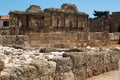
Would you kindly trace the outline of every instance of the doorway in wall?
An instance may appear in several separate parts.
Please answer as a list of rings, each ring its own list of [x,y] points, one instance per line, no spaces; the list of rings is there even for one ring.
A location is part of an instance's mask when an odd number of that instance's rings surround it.
[[[118,27],[118,32],[120,32],[120,24]]]
[[[118,32],[120,32],[120,24],[118,27]],[[118,43],[120,46],[120,35],[119,37]]]
[[[69,28],[72,29],[73,23],[71,19],[69,22]]]

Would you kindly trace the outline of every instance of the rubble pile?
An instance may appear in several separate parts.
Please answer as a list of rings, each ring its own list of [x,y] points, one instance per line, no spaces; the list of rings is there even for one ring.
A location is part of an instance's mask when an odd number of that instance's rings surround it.
[[[0,76],[0,80],[83,80],[89,77],[90,77],[104,73],[110,71],[119,69],[118,68],[118,62],[120,58],[120,53],[119,49],[115,48],[111,48],[107,49],[103,48],[94,48],[88,47],[84,49],[76,49],[60,51],[50,50],[50,49],[46,51],[43,49],[28,49],[30,50],[22,49],[16,49],[12,47],[8,47],[0,46],[0,55],[1,61],[0,59],[0,64],[2,63],[4,65],[0,65],[0,68],[1,72]],[[48,52],[50,51],[55,51],[53,52]],[[44,52],[46,53],[41,53]],[[72,52],[73,51],[75,52]]]

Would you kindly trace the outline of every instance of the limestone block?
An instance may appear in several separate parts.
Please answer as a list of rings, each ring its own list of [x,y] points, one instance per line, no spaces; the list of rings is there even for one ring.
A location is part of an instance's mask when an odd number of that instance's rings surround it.
[[[63,73],[56,73],[55,76],[55,80],[63,80]]]
[[[102,73],[103,73],[107,72],[111,70],[110,68],[110,64],[104,64],[104,65],[102,69]]]
[[[102,73],[102,67],[99,65],[97,65],[93,67],[92,70],[94,76],[98,75]]]
[[[2,75],[4,76],[8,76],[6,75],[10,76],[10,79],[8,80],[19,80],[18,76],[17,75],[15,71],[14,73],[14,69],[16,68],[12,67],[12,68],[7,69],[9,68],[3,70],[1,74],[2,74],[1,76],[2,78]]]
[[[108,54],[110,54],[110,59],[111,63],[117,63],[120,57],[120,51],[116,51],[112,52],[112,51]]]
[[[110,64],[110,54],[106,52],[104,55],[104,64]]]
[[[3,38],[0,34],[0,44],[3,44]]]
[[[26,78],[26,79],[27,80],[27,79],[27,76],[28,78],[29,76],[28,80],[30,79],[29,78],[32,78],[36,78],[38,74],[37,71],[37,69],[33,66],[25,65],[27,66],[21,66],[13,68],[12,71],[13,74],[10,75],[14,78],[12,79],[16,79],[17,77],[22,79],[25,78]]]
[[[74,74],[74,80],[84,80],[86,78],[86,74],[85,70],[78,70],[80,71],[76,71]]]
[[[119,66],[117,63],[111,63],[109,69],[110,67],[110,71],[113,70],[117,70]]]
[[[55,77],[53,76],[49,76],[49,80],[54,80]]]
[[[22,80],[34,80],[32,78],[24,77],[22,77],[18,79]]]
[[[86,74],[88,77],[93,75],[97,75],[102,73],[102,69],[104,65],[104,61],[103,58],[104,56],[102,52],[98,53],[100,52],[96,52],[95,51],[87,53],[86,57],[88,58],[86,58],[87,60],[86,64],[87,62],[87,74]]]
[[[34,62],[29,65],[31,65],[37,68],[38,76],[52,75],[55,73],[56,67],[56,63],[52,61],[48,61],[38,60],[36,61],[34,61]]]
[[[87,66],[86,73],[86,77],[92,77],[93,75],[92,66]]]
[[[41,80],[38,78],[34,78],[36,79],[32,79],[35,80]]]
[[[0,72],[5,68],[5,64],[3,60],[0,58]]]
[[[51,60],[56,62],[56,72],[59,73],[63,72],[61,73],[68,72],[72,69],[73,66],[72,61],[69,57],[63,57],[65,58],[62,58],[58,59],[60,58],[51,59]]]
[[[39,79],[42,80],[49,80],[49,77],[47,76],[43,76]]]
[[[74,80],[74,75],[72,71],[68,72],[63,73],[63,79],[61,80]]]
[[[0,79],[3,80],[10,80],[10,74],[6,72],[2,72],[0,76]]]
[[[73,52],[69,53],[62,54],[65,55],[71,58],[73,63],[73,69],[81,70],[82,68],[86,66],[86,53],[84,52]]]

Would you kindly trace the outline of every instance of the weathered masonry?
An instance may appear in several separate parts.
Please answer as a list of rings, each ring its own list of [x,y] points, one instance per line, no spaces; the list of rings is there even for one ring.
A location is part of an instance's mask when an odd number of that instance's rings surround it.
[[[75,34],[71,33],[32,33],[28,35],[17,35],[19,36],[13,35],[4,35],[0,36],[0,44],[3,45],[14,45],[12,46],[16,45],[26,47],[44,48],[69,48],[67,49],[72,48],[78,48],[90,46],[94,47],[95,46],[101,47],[103,46],[116,45],[120,43],[120,33],[108,33],[104,32],[98,33],[100,32],[94,33],[87,32],[89,33],[83,32],[79,32],[81,33],[73,33]]]
[[[42,11],[40,7],[41,6],[32,5],[25,11],[12,11],[9,13],[10,17],[10,33],[13,34],[23,34],[37,32],[54,32],[58,31],[62,32],[77,31],[87,31],[88,29],[88,14],[84,13],[85,12],[80,12],[78,11],[76,6],[72,4],[63,4],[60,9],[56,8],[47,8]]]
[[[91,50],[86,50],[82,52],[68,52],[63,54],[62,57],[63,58],[55,58],[44,60],[43,59],[35,60],[35,61],[28,64],[26,64],[22,66],[7,67],[7,68],[3,70],[0,76],[0,80],[85,80],[86,78],[102,74],[109,71],[116,70],[118,69],[118,62],[120,58],[120,51],[116,49],[112,50],[112,49],[108,51],[106,50],[97,50],[89,51]]]
[[[104,16],[100,18],[90,18],[89,21],[89,27],[91,32],[104,32],[104,31],[112,33],[116,32],[120,32],[120,12],[111,12],[113,13],[107,16],[109,17],[104,17]]]

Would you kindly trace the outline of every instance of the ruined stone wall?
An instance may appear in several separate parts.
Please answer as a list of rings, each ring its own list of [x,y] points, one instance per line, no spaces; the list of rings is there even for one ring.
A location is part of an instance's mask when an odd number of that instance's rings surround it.
[[[43,47],[41,48],[45,47],[50,48],[50,47],[57,48],[77,48],[81,47],[94,46],[101,46],[114,45],[118,44],[120,35],[120,33],[114,33],[100,32],[100,33],[98,32],[94,33],[84,32],[81,32],[77,33],[45,33],[31,34],[29,35],[30,43],[31,47]]]
[[[45,48],[77,48],[91,46],[91,47],[98,46],[100,47],[101,46],[116,45],[120,43],[120,33],[112,33],[100,32],[100,33],[98,32],[94,33],[84,32],[81,32],[77,33],[35,33],[34,35],[34,33],[27,35],[1,35],[0,38],[0,44],[5,45],[19,45],[25,47],[29,46],[28,45],[32,47]]]
[[[1,29],[0,32],[1,35],[8,35],[9,34],[9,30],[7,29]]]
[[[108,51],[101,50],[97,51],[90,51],[78,52],[64,53],[62,58],[55,58],[49,59],[45,61],[46,60],[38,60],[31,63],[27,65],[14,67],[4,69],[1,74],[0,76],[0,80],[84,80],[86,78],[101,74],[109,71],[118,69],[118,64],[117,64],[120,57],[119,50],[110,50]]]
[[[18,35],[20,36],[16,35],[0,35],[0,45],[9,46],[15,46],[19,47],[24,48],[27,46],[29,47],[29,37],[26,35]]]

